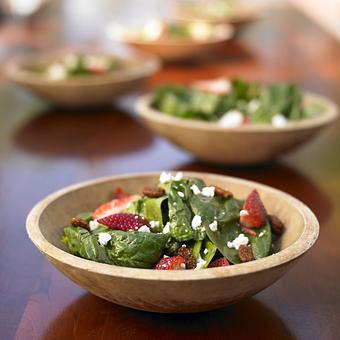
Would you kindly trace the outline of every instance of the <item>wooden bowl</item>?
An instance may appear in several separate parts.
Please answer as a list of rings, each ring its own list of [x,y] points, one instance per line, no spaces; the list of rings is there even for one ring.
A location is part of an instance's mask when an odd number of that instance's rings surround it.
[[[123,33],[115,37],[115,39],[141,51],[155,55],[156,55],[165,61],[170,62],[188,59],[194,59],[210,52],[232,38],[234,31],[232,26],[225,24],[216,25],[218,31],[213,38],[203,41],[197,41],[190,39],[168,39],[164,38],[160,40],[150,41],[146,41],[142,40],[137,36],[128,32]]]
[[[317,117],[289,123],[284,128],[276,128],[268,124],[259,124],[247,125],[236,128],[230,128],[222,127],[215,123],[186,119],[177,118],[160,112],[151,107],[151,96],[147,95],[139,99],[136,106],[136,110],[153,131],[166,138],[176,145],[190,152],[200,159],[208,162],[240,165],[255,164],[269,161],[290,150],[295,148],[310,139],[335,120],[338,115],[338,109],[335,103],[324,97],[315,94],[306,93],[304,97],[304,101],[319,101],[325,108],[325,112],[321,115]]]
[[[269,213],[277,215],[285,223],[286,229],[280,241],[280,252],[262,259],[246,263],[224,267],[199,270],[163,271],[122,267],[94,262],[74,256],[67,252],[61,241],[64,225],[68,224],[69,220],[79,212],[92,210],[101,203],[107,200],[116,186],[120,186],[128,193],[140,192],[145,185],[153,185],[158,181],[159,173],[133,174],[109,177],[85,182],[68,187],[50,195],[35,206],[27,218],[27,231],[30,238],[35,245],[57,269],[81,287],[102,298],[117,304],[141,310],[157,312],[176,313],[205,311],[225,306],[255,294],[273,283],[291,268],[295,261],[311,247],[318,237],[319,227],[318,221],[310,209],[301,202],[287,194],[267,186],[253,182],[235,178],[211,174],[186,172],[185,176],[202,178],[208,183],[230,189],[238,197],[244,198],[254,187],[258,190]]]
[[[114,98],[136,88],[146,79],[160,68],[160,63],[157,57],[142,54],[137,54],[121,57],[121,60],[129,64],[129,68],[116,71],[106,75],[84,76],[75,76],[71,78],[57,81],[51,79],[47,76],[38,74],[28,69],[30,66],[50,63],[61,58],[68,52],[55,52],[53,53],[43,54],[14,59],[10,61],[5,69],[7,77],[14,83],[19,85],[57,105],[72,107],[97,106],[111,103]]]

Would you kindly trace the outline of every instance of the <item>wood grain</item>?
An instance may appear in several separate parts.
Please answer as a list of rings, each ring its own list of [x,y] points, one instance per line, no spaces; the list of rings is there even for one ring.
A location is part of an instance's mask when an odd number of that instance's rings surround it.
[[[236,338],[241,339],[339,339],[340,299],[339,287],[340,279],[339,263],[340,219],[340,162],[339,158],[340,130],[339,122],[311,143],[271,165],[247,168],[214,166],[197,161],[190,156],[151,134],[132,113],[129,99],[119,107],[90,111],[72,111],[52,110],[23,92],[1,81],[0,94],[0,306],[0,339],[11,339],[174,339]],[[78,181],[108,175],[137,171],[153,171],[162,169],[178,169],[219,173],[242,177],[268,184],[292,194],[312,208],[321,223],[319,241],[283,279],[254,297],[222,310],[194,315],[173,316],[139,312],[116,306],[85,292],[53,268],[35,248],[25,234],[25,217],[36,202],[51,192]],[[254,23],[242,33],[241,40],[202,61],[168,65],[153,77],[145,88],[146,93],[151,86],[170,81],[190,82],[204,78],[240,75],[247,78],[267,81],[280,79],[294,81],[307,90],[320,93],[340,103],[340,48],[338,43],[318,27],[296,12],[273,12],[268,19]],[[124,121],[120,130],[115,126],[120,122],[114,118],[116,114]],[[31,37],[21,34],[19,38],[29,44]],[[10,41],[18,45],[18,40],[13,35]],[[87,137],[82,138],[85,127]],[[119,152],[119,144],[125,153]]]

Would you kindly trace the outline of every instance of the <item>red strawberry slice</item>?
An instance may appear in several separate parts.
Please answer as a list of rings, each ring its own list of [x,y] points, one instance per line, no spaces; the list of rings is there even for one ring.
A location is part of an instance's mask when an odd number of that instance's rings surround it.
[[[141,226],[146,225],[144,226],[150,227],[150,225],[148,221],[143,217],[138,215],[127,213],[121,213],[117,214],[113,214],[97,220],[98,222],[99,223],[104,225],[112,229],[117,230],[127,231],[130,230],[138,230]]]
[[[267,213],[258,193],[257,190],[253,190],[246,199],[243,206],[243,210],[245,210],[245,214],[241,214],[240,221],[241,225],[247,228],[255,227],[258,228],[262,226],[266,223],[266,219]]]
[[[94,211],[92,215],[93,219],[99,219],[109,215],[120,213],[127,209],[131,203],[139,198],[139,196],[137,195],[133,195],[129,196],[124,196],[120,198],[114,199],[101,205]]]
[[[154,269],[159,270],[174,270],[185,269],[185,259],[181,256],[176,256],[163,258],[155,265]]]
[[[209,268],[219,267],[228,266],[229,264],[228,260],[224,257],[220,258],[210,263],[208,267]]]

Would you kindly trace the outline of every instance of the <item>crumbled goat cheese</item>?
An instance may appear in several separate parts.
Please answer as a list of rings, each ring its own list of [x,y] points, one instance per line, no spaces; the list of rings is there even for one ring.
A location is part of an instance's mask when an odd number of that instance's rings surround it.
[[[184,193],[179,191],[178,194],[181,198],[184,198],[185,197]]]
[[[205,266],[206,262],[206,261],[201,258],[201,256],[198,256],[197,260],[197,264],[195,268],[195,270],[200,269],[201,269]]]
[[[143,225],[137,230],[140,232],[146,232],[150,233],[150,228],[148,226],[144,225]]]
[[[172,180],[176,181],[180,181],[183,177],[183,173],[181,172],[176,173],[175,177],[170,174],[172,173],[162,172],[159,179],[160,183],[164,184],[165,183],[170,182]]]
[[[286,117],[281,114],[276,114],[272,117],[271,121],[271,124],[275,127],[277,128],[281,128],[287,125],[288,122]]]
[[[232,87],[230,81],[226,79],[220,78],[204,81],[198,81],[194,83],[194,88],[201,91],[207,91],[216,94],[221,94],[219,95],[231,93],[230,92]]]
[[[238,127],[242,125],[244,121],[244,117],[242,113],[239,111],[235,110],[231,110],[226,113],[219,119],[218,124],[223,127],[228,127],[232,128],[234,127]]]
[[[214,221],[213,222],[209,224],[209,229],[212,231],[217,231],[218,227],[217,221],[216,220]]]
[[[191,223],[192,229],[196,230],[200,225],[201,227],[202,220],[201,216],[197,215],[196,214],[193,218]]]
[[[227,243],[227,246],[230,248],[235,248],[237,250],[239,249],[240,245],[247,245],[249,240],[248,239],[245,235],[241,233],[232,241]]]
[[[48,67],[47,74],[50,79],[53,80],[58,81],[56,80],[61,80],[65,79],[67,75],[66,72],[66,71],[63,65],[56,63],[54,63]]]
[[[203,196],[210,197],[214,197],[215,193],[215,187],[213,186],[209,186],[211,187],[203,187],[201,193]]]
[[[167,222],[163,229],[163,234],[171,233],[170,232],[170,224],[171,223]]]
[[[250,213],[246,210],[241,210],[240,212],[240,216],[248,216],[249,214]]]
[[[208,249],[206,247],[203,252],[205,254],[209,253],[208,252]]]
[[[109,233],[101,232],[98,235],[98,240],[100,244],[104,246],[108,244],[107,243],[111,240],[111,235]]]
[[[97,220],[92,220],[94,221],[90,221],[89,224],[90,230],[93,231],[98,228],[100,224],[99,224]]]
[[[201,193],[201,192],[197,185],[195,184],[193,184],[190,188],[193,192],[196,196],[197,195]]]
[[[149,222],[151,229],[153,229],[159,227],[160,222],[158,221],[153,221],[153,220]]]
[[[263,237],[266,232],[265,230],[263,232],[262,230],[258,236],[260,237]]]
[[[186,269],[186,267],[185,263],[181,263],[180,266],[181,269]]]

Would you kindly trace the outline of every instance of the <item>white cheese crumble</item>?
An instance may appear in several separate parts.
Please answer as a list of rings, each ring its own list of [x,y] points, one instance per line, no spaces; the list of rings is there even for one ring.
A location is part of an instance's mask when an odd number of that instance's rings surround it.
[[[206,261],[201,258],[201,256],[198,256],[197,260],[197,264],[195,268],[195,270],[200,269],[201,269],[205,266],[206,262]]]
[[[171,233],[170,232],[170,224],[171,223],[167,222],[163,229],[163,234]]]
[[[217,78],[217,79],[210,80],[200,81],[195,82],[193,87],[198,90],[200,91],[204,91],[219,95],[226,94],[230,93],[232,87],[230,81],[226,79],[221,78]]]
[[[93,231],[98,228],[100,224],[99,224],[97,220],[94,220],[89,222],[90,231]]]
[[[56,80],[61,80],[65,79],[67,75],[64,66],[58,63],[54,63],[48,67],[47,74],[50,79],[53,80],[58,81]]]
[[[240,212],[240,216],[248,216],[249,214],[250,213],[246,210],[241,210]]]
[[[193,184],[190,188],[193,192],[196,196],[197,195],[201,193],[201,192],[197,185],[195,184]]]
[[[149,222],[151,229],[153,229],[159,227],[160,223],[159,221],[153,221],[153,220]]]
[[[213,186],[209,186],[211,187],[203,187],[201,193],[203,196],[210,197],[214,197],[215,193],[215,187]]]
[[[208,249],[206,247],[203,252],[205,254],[209,253],[208,252]]]
[[[240,233],[232,242],[228,241],[227,246],[230,248],[235,248],[237,250],[239,249],[240,245],[247,245],[249,240],[248,239],[243,233]]]
[[[170,175],[172,174],[167,172],[162,172],[159,179],[160,183],[164,184],[165,183],[170,182],[172,180],[176,181],[180,181],[183,177],[183,173],[181,172],[176,173],[176,175],[174,176]]]
[[[265,230],[259,233],[261,234],[257,235],[260,237],[263,237],[266,232]]]
[[[98,239],[99,243],[103,246],[107,245],[107,244],[111,239],[111,235],[109,233],[101,232],[98,235]]]
[[[186,267],[185,263],[181,263],[180,265],[180,269],[186,269]]]
[[[184,196],[184,193],[179,191],[178,194],[181,198],[184,198],[185,194]]]
[[[208,39],[211,35],[212,31],[211,26],[203,22],[194,22],[189,25],[189,30],[193,38],[194,39],[198,41],[204,41]]]
[[[140,232],[146,232],[150,233],[150,228],[148,226],[144,225],[143,225],[137,230]]]
[[[217,221],[216,220],[214,221],[213,222],[209,224],[209,229],[212,231],[217,231],[218,227]]]
[[[201,226],[202,222],[202,220],[201,216],[197,215],[195,215],[192,220],[191,225],[192,229],[195,230],[200,226]]]
[[[281,128],[287,125],[288,122],[286,117],[279,113],[280,114],[276,114],[272,117],[271,122],[272,125],[277,128]]]
[[[242,125],[244,121],[244,117],[242,113],[239,111],[235,110],[231,110],[227,112],[219,119],[218,123],[220,126],[229,128],[238,127]]]

